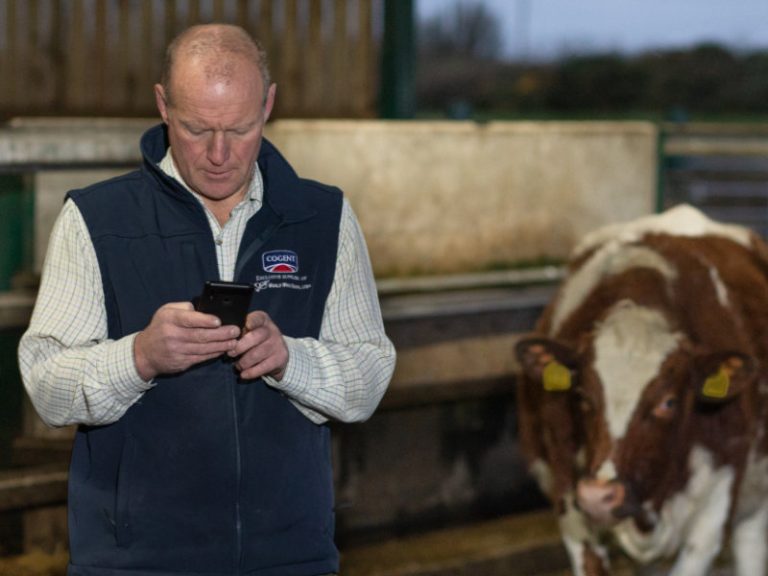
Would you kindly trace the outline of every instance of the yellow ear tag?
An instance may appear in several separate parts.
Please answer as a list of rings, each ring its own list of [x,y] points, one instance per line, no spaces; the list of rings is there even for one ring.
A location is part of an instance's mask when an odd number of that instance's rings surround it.
[[[571,385],[571,371],[563,365],[554,360],[545,366],[542,375],[544,389],[547,391],[562,391],[570,389]]]
[[[701,393],[706,397],[719,399],[727,396],[730,385],[730,377],[727,371],[721,366],[717,373],[712,375],[706,379]]]

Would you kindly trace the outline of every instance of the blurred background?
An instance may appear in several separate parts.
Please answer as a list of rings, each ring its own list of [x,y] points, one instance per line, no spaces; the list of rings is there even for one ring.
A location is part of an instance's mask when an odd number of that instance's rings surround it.
[[[575,3],[559,0],[524,0],[445,3],[434,0],[419,1],[418,109],[422,114],[438,110],[498,118],[608,117],[682,120],[757,120],[766,113],[766,59],[767,33],[759,24],[768,7],[757,0],[731,4],[717,0],[664,2],[616,2],[597,0]]]
[[[563,0],[417,0],[388,2],[383,0],[264,0],[2,0],[0,7],[0,72],[4,81],[0,99],[0,116],[154,116],[154,103],[149,88],[158,77],[164,45],[183,27],[198,21],[230,21],[245,25],[260,39],[270,54],[275,78],[281,88],[280,117],[455,117],[492,118],[610,116],[661,119],[752,119],[765,113],[768,33],[763,26],[768,8],[763,1],[683,0],[615,3],[608,0],[590,0],[576,4]]]
[[[715,217],[768,233],[768,4],[763,0],[627,0],[17,0],[0,0],[0,574],[62,574],[66,556],[66,467],[72,430],[45,429],[26,401],[16,365],[16,345],[29,320],[50,229],[67,191],[138,166],[138,141],[142,131],[157,121],[151,86],[158,80],[165,45],[180,29],[197,22],[222,21],[240,24],[261,41],[270,57],[279,97],[266,134],[304,175],[341,186],[357,212],[369,244],[387,328],[400,353],[396,375],[379,411],[366,424],[334,427],[339,542],[345,574],[563,574],[566,563],[547,504],[529,478],[517,447],[512,348],[520,335],[530,330],[559,280],[571,246],[587,231],[688,201]]]

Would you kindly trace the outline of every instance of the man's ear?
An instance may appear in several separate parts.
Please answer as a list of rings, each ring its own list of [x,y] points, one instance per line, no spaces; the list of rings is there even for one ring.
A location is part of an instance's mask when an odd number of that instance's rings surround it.
[[[729,401],[741,393],[750,386],[756,384],[756,361],[748,355],[733,351],[721,351],[721,352],[701,354],[694,356],[693,384],[697,399],[702,402],[709,403],[721,403]]]
[[[264,104],[264,123],[266,123],[271,115],[274,106],[276,95],[276,84],[272,83],[268,89],[267,95]]]
[[[515,352],[525,378],[532,382],[537,383],[547,391],[553,392],[570,390],[575,383],[574,378],[577,365],[577,357],[575,352],[568,346],[546,337],[536,336],[522,338],[515,347]]]
[[[154,85],[154,91],[156,103],[157,108],[164,123],[168,125],[167,100],[165,91],[162,85],[158,83]]]

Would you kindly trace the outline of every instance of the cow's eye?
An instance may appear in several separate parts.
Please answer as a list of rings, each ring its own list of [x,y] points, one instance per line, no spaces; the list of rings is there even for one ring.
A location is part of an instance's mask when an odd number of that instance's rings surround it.
[[[652,412],[655,417],[662,419],[669,419],[675,414],[678,402],[677,397],[673,394],[669,393],[664,395],[660,401],[655,406]]]

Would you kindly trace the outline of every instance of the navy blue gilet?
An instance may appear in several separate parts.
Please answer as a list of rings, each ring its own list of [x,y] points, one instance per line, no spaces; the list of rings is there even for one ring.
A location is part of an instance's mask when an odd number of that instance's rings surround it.
[[[157,377],[156,384],[113,425],[80,427],[76,433],[69,479],[70,576],[250,575],[308,576],[338,571],[338,553],[334,544],[333,489],[329,426],[312,424],[284,395],[259,380],[241,381],[229,360],[223,358],[200,364],[180,374]],[[98,259],[106,302],[109,337],[114,340],[143,329],[161,304],[190,300],[200,294],[204,281],[218,279],[214,240],[202,207],[190,194],[156,167],[168,148],[164,126],[156,126],[144,135],[141,142],[144,164],[140,170],[68,194],[84,216]],[[278,151],[265,139],[257,160],[265,183],[264,204],[247,225],[239,252],[235,281],[257,285],[250,309],[265,310],[287,337],[317,337],[335,270],[342,197],[339,190],[299,178]]]

